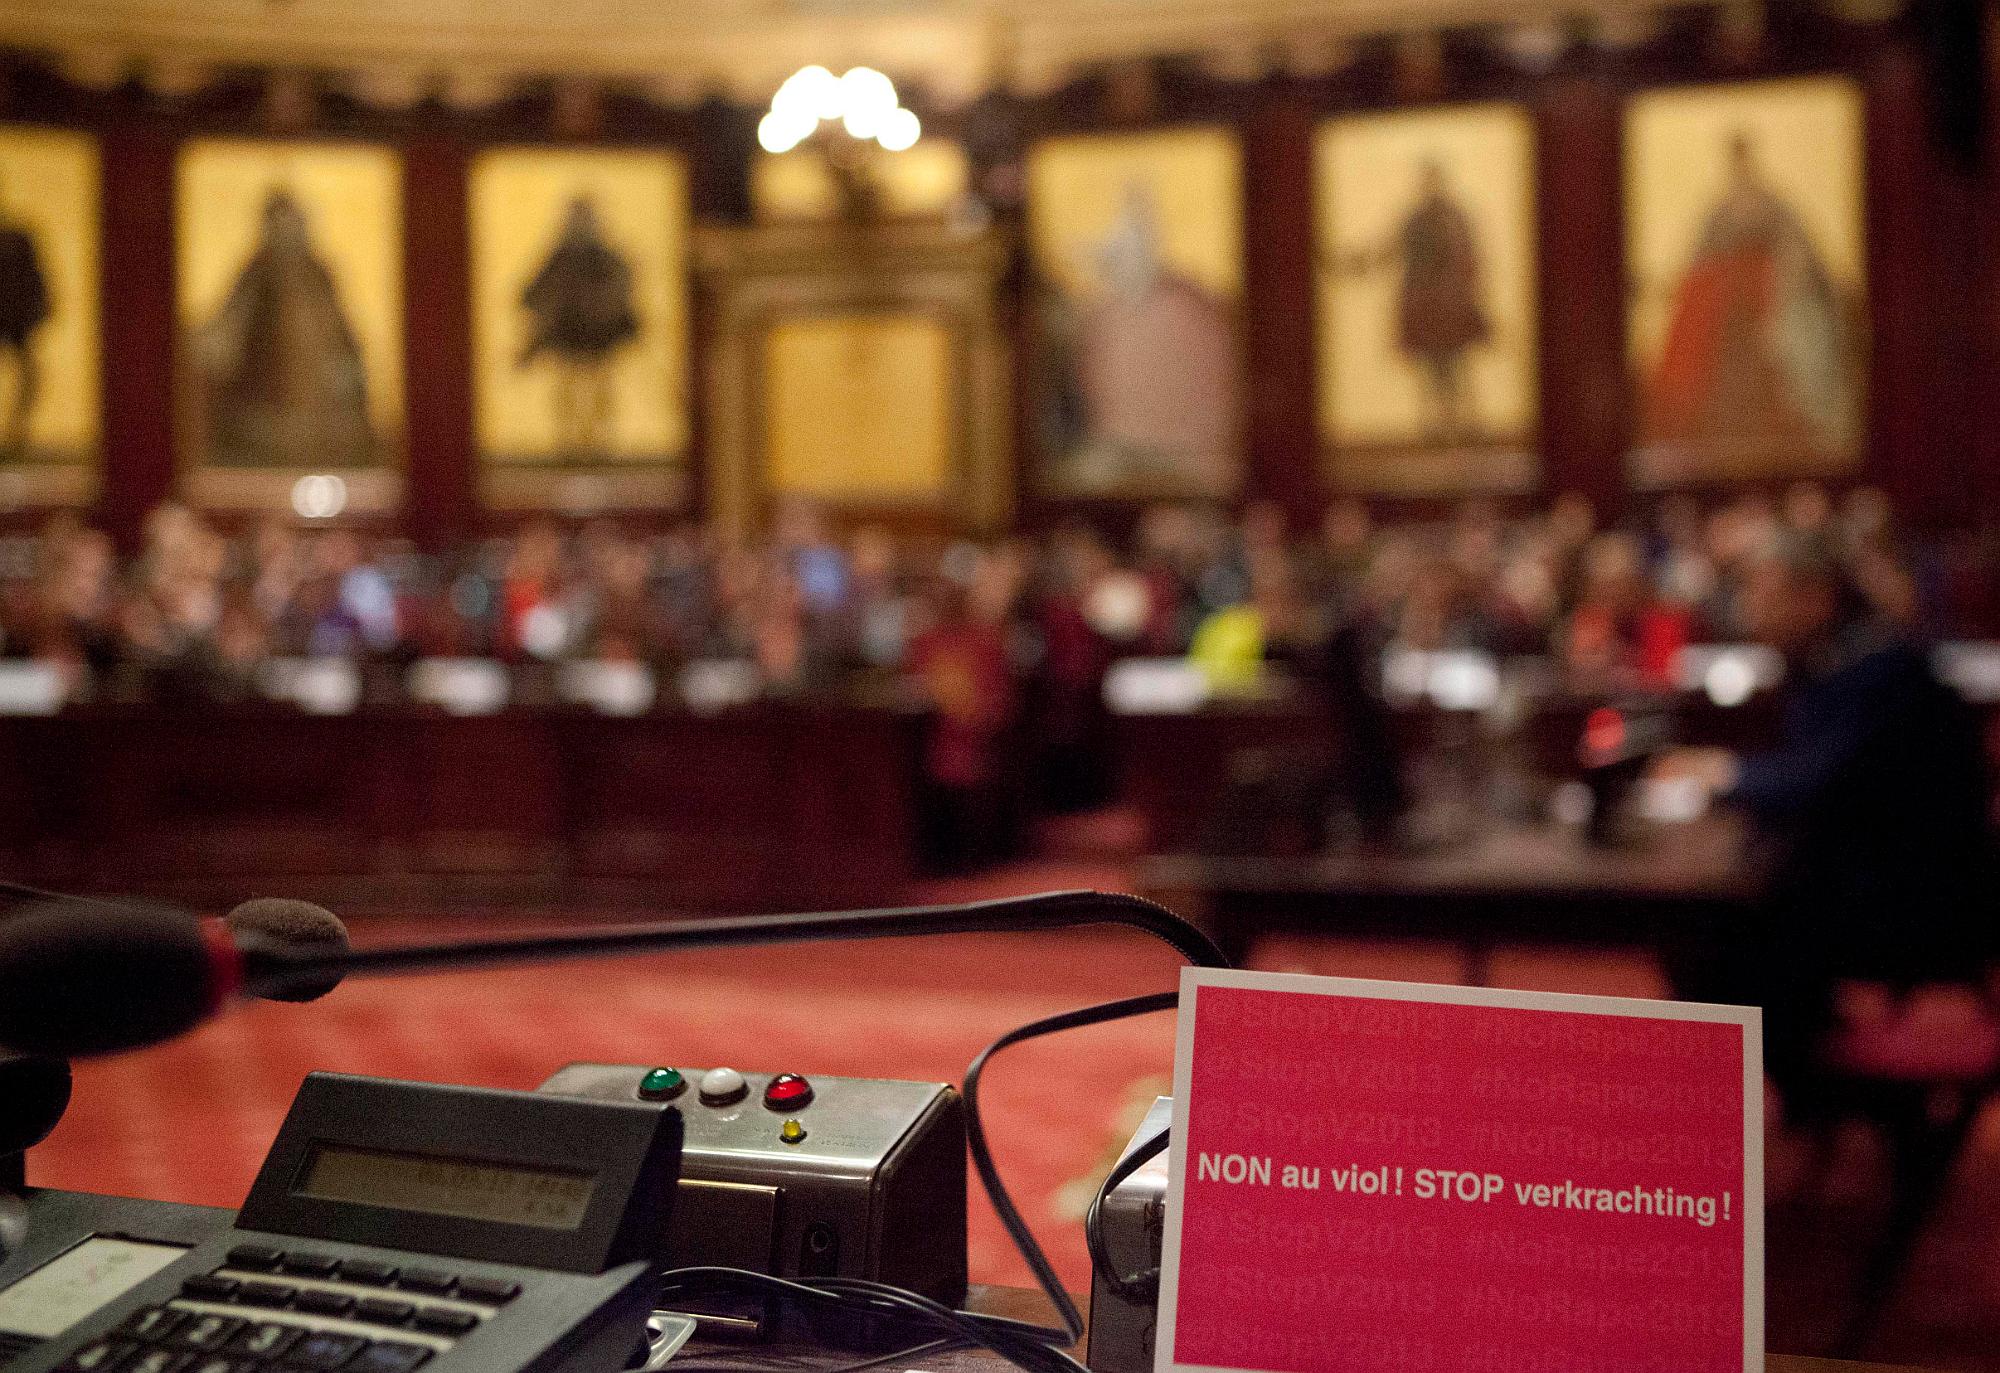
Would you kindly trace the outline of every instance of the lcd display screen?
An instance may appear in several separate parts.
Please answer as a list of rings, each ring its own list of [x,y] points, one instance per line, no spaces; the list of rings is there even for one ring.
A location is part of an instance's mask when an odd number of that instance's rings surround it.
[[[405,1211],[567,1231],[580,1227],[595,1187],[595,1177],[587,1173],[499,1164],[473,1159],[323,1145],[314,1150],[294,1191],[301,1196]]]

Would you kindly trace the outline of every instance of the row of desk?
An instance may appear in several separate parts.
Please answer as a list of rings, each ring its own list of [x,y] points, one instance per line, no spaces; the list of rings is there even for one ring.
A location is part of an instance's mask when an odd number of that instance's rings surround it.
[[[424,708],[374,708],[332,717],[256,705],[180,710],[140,707],[79,708],[56,716],[0,718],[0,866],[15,880],[68,889],[143,892],[192,900],[238,901],[251,880],[297,895],[358,903],[534,902],[741,909],[877,903],[893,898],[913,874],[922,715],[886,707],[771,700],[703,715],[679,710],[622,718],[551,708],[463,718]]]

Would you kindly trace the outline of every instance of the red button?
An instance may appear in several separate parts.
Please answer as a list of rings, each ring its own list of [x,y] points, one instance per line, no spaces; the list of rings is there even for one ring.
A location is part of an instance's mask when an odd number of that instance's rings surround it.
[[[800,1075],[787,1073],[774,1077],[768,1085],[764,1097],[764,1103],[767,1108],[777,1111],[789,1111],[803,1108],[811,1102],[814,1092],[810,1082]]]

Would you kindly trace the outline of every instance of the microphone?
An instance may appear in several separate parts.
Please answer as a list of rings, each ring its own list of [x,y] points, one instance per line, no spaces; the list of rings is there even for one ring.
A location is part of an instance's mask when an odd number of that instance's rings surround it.
[[[327,909],[310,902],[287,898],[256,898],[239,905],[223,918],[240,946],[259,944],[337,955],[350,949],[348,933],[343,923]],[[252,994],[276,1000],[304,1002],[318,999],[334,989],[341,977],[336,971],[319,980],[302,979],[282,989],[275,988]]]
[[[156,909],[115,906],[86,913],[44,908],[0,924],[0,1046],[70,1057],[144,1047],[188,1032],[238,998],[311,999],[347,976],[405,975],[711,947],[981,932],[1024,932],[1098,924],[1126,924],[1158,938],[1201,967],[1231,966],[1209,935],[1154,902],[1125,894],[1066,891],[964,904],[672,921],[490,939],[352,950],[344,937],[296,938],[294,920],[325,937],[339,924],[329,913],[303,902],[247,903],[292,908],[274,925],[268,918],[225,925]]]
[[[282,989],[260,990],[243,986],[242,969],[251,952],[270,957],[282,949],[326,959],[348,949],[345,927],[329,911],[302,901],[264,899],[243,903],[222,920],[200,919],[172,908],[60,898],[27,908],[0,921],[0,1045],[25,1054],[64,1058],[103,1054],[165,1041],[196,1027],[237,996],[303,1001],[325,994],[340,980],[338,970],[323,969],[290,979]]]
[[[0,1159],[20,1155],[46,1138],[56,1127],[65,1112],[73,1090],[71,1066],[65,1059],[0,1050]]]

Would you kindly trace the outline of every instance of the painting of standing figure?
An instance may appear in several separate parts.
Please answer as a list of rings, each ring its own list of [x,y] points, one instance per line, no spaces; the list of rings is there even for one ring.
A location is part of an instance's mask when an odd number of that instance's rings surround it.
[[[1035,274],[1035,400],[1038,479],[1056,494],[1112,497],[1227,496],[1241,476],[1241,156],[1232,136],[1221,130],[1197,129],[1130,136],[1061,138],[1038,144],[1028,160],[1030,244]]]
[[[1517,488],[1533,482],[1537,415],[1532,133],[1525,114],[1509,105],[1475,106],[1337,118],[1322,126],[1316,147],[1320,432],[1331,479],[1342,489],[1410,493],[1450,493]]]
[[[556,370],[553,409],[559,452],[579,456],[601,453],[608,438],[614,403],[611,372],[615,354],[635,338],[640,329],[632,298],[632,269],[619,252],[605,241],[593,200],[578,196],[568,206],[560,239],[522,293],[521,306],[531,319],[530,334],[516,365],[523,371],[543,361]]]
[[[66,131],[10,125],[0,129],[0,506],[77,504],[89,499],[96,490],[99,411],[98,205],[100,196],[98,151],[94,138]]]
[[[1634,102],[1627,143],[1628,259],[1632,269],[1631,352],[1639,404],[1633,475],[1644,484],[1841,472],[1858,461],[1863,419],[1865,365],[1860,92],[1843,78],[1812,79],[1653,93]]]
[[[335,477],[341,482],[343,509],[357,512],[390,509],[399,495],[403,420],[401,161],[390,149],[363,144],[201,139],[183,148],[177,177],[177,294],[183,341],[179,367],[185,489],[199,503],[244,508],[285,508],[302,476]]]
[[[209,461],[224,466],[268,466],[291,463],[318,469],[366,466],[376,457],[368,410],[366,368],[337,283],[315,245],[308,214],[291,192],[277,187],[264,202],[260,237],[221,305],[195,332],[196,358],[205,388]]]
[[[669,153],[499,148],[475,159],[470,182],[476,415],[483,496],[499,508],[670,507],[683,499],[689,424],[686,327],[688,213],[683,166]]]

